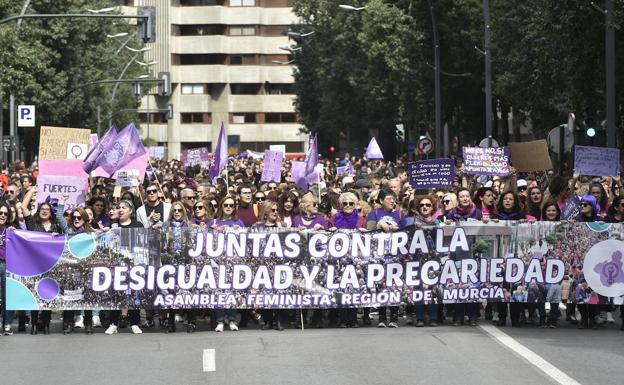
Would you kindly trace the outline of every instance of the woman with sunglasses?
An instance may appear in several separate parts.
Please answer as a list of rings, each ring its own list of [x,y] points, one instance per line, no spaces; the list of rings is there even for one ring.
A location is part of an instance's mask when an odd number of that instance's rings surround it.
[[[198,226],[202,229],[208,228],[214,216],[214,212],[212,209],[212,205],[208,201],[202,200],[198,200],[193,207],[192,223]]]
[[[333,229],[349,229],[353,230],[358,229],[362,231],[366,231],[366,222],[364,218],[360,217],[359,213],[357,196],[351,192],[343,192],[338,199],[340,210],[332,217],[332,222],[334,225]],[[357,321],[357,308],[340,308],[339,311],[340,323],[340,327],[347,328],[351,327],[356,328],[360,327]],[[355,263],[352,259],[347,258],[346,263]]]
[[[453,208],[457,206],[457,198],[456,194],[452,192],[449,192],[444,194],[439,204],[440,210],[439,214],[436,212],[436,217],[442,222],[446,221],[451,212]]]
[[[11,228],[10,224],[11,220],[11,211],[9,205],[5,202],[0,202],[0,278],[1,282],[0,291],[2,292],[3,334],[6,336],[13,334],[12,329],[12,324],[15,312],[13,311],[6,310],[6,263],[6,233],[7,229]]]
[[[600,207],[597,200],[594,196],[595,195],[587,194],[581,198],[580,207],[580,212],[576,218],[576,222],[594,222],[600,220],[599,215],[600,211]]]
[[[224,231],[229,228],[237,229],[245,227],[242,221],[237,218],[236,205],[234,197],[230,195],[226,195],[219,203],[219,207],[210,226],[213,229],[219,231]],[[222,309],[215,309],[214,312],[217,324],[215,331],[218,332],[223,332],[225,323],[228,323],[230,331],[237,331],[238,327],[236,322],[237,314],[237,309]]]
[[[262,205],[266,199],[266,197],[265,193],[261,191],[257,191],[254,195],[253,200],[254,203],[260,205]]]
[[[319,205],[318,200],[315,195],[311,193],[307,193],[301,198],[299,207],[300,209],[300,214],[295,217],[293,221],[293,226],[302,230],[307,229],[319,230],[328,228],[329,225],[323,214],[319,214]]]
[[[70,222],[67,221],[64,216],[64,212],[65,204],[69,198],[69,194],[63,194],[60,199],[57,208],[56,215],[56,219],[63,233],[69,236],[85,233],[93,233],[94,230],[89,223],[88,213],[82,208],[76,208],[71,211],[69,217]],[[67,311],[63,311],[63,334],[69,334],[73,332],[75,311]],[[92,310],[84,310],[84,322],[85,334],[89,335],[93,333]]]
[[[259,222],[253,226],[253,230],[264,232],[278,231],[284,227],[279,216],[278,204],[274,202],[267,202],[262,207],[259,218]],[[267,330],[273,328],[279,331],[283,331],[288,321],[288,314],[286,309],[263,309],[259,311],[265,323],[262,327],[262,330]]]
[[[136,220],[135,215],[135,206],[130,200],[121,200],[118,205],[118,228],[144,228],[143,224]],[[128,316],[131,326],[131,330],[133,334],[142,334],[142,331],[139,326],[140,322],[140,309],[132,309],[128,311]],[[117,334],[119,322],[122,312],[121,310],[112,310],[110,313],[110,325],[104,333],[108,335]]]
[[[191,226],[192,222],[189,220],[185,205],[181,201],[177,201],[171,204],[170,216],[163,224],[162,231],[164,244],[163,248],[168,251],[167,255],[173,255],[173,261],[163,261],[163,263],[175,265],[190,263],[187,259],[188,253],[188,248],[192,245],[192,241],[189,236],[189,232],[184,230]],[[186,319],[187,333],[193,333],[196,329],[196,312],[192,309],[185,309],[179,311],[181,315],[186,315]],[[175,318],[176,310],[172,309],[167,309],[162,313],[164,319],[166,314],[167,324],[165,325],[167,333],[172,333],[176,331]]]
[[[61,234],[63,231],[60,225],[57,224],[55,219],[53,207],[48,203],[45,202],[40,204],[35,214],[32,215],[26,211],[26,226],[29,231],[33,231],[49,233],[56,235]],[[49,334],[49,328],[51,317],[51,311],[47,310],[42,311],[40,313],[34,309],[31,313],[31,334],[35,336],[38,332],[37,325],[37,320],[41,319],[41,327],[45,335]],[[35,189],[36,185],[32,188]]]
[[[279,215],[286,228],[287,227],[292,227],[294,218],[298,215],[299,207],[299,200],[297,196],[292,191],[288,191],[281,194],[278,200]]]

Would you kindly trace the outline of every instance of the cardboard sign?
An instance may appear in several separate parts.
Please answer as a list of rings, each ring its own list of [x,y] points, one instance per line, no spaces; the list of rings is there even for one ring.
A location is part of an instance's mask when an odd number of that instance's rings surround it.
[[[80,143],[67,143],[67,159],[78,160],[85,160],[89,150],[89,145]]]
[[[165,147],[163,146],[152,146],[154,147],[149,147],[147,148],[148,152],[150,158],[156,159],[156,158],[160,159],[164,159],[165,157]]]
[[[408,163],[408,177],[411,186],[415,189],[446,188],[453,185],[455,173],[455,162],[451,159],[435,159],[431,160],[427,160]]]
[[[284,153],[275,151],[267,150],[264,154],[264,166],[261,178],[261,181],[268,181],[281,182],[281,171],[282,161],[284,157]]]
[[[185,167],[191,167],[196,165],[200,165],[206,169],[209,165],[209,153],[208,148],[204,147],[199,148],[189,149],[182,150],[181,155],[181,160]]]
[[[281,152],[284,154],[286,154],[286,145],[280,144],[282,145],[270,145],[269,148],[270,151]]]
[[[353,175],[353,167],[350,165],[348,165],[346,166],[337,167],[336,169],[337,173],[337,176],[349,175]]]
[[[512,165],[519,172],[543,171],[552,169],[552,162],[548,150],[548,146],[546,140],[538,140],[534,141],[517,143],[509,143],[509,149]]]
[[[505,176],[509,174],[509,164],[510,156],[508,147],[463,147],[464,172],[467,174],[486,175],[497,176]]]
[[[580,212],[580,205],[581,199],[576,194],[572,194],[572,195],[567,201],[561,211],[560,219],[563,220],[576,219]]]
[[[68,146],[70,143],[89,146],[91,132],[87,129],[82,129],[59,127],[42,126],[40,130],[39,160],[57,160],[68,159]],[[73,156],[70,156],[69,159],[77,159]]]
[[[574,168],[575,172],[583,175],[596,176],[617,176],[620,172],[620,151],[616,148],[581,146],[575,146],[575,157]]]
[[[139,170],[120,170],[117,172],[116,185],[123,187],[135,187],[139,185]]]
[[[38,205],[44,202],[51,202],[58,201],[64,193],[69,194],[69,198],[65,204],[65,210],[70,210],[79,207],[83,207],[85,203],[85,191],[86,185],[84,177],[73,176],[39,175],[37,179],[37,197],[36,201]]]

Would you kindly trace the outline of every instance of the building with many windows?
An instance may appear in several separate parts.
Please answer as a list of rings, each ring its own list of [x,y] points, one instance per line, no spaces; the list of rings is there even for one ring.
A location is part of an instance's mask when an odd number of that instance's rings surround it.
[[[156,62],[149,69],[155,76],[163,72],[171,75],[171,96],[159,96],[155,87],[141,99],[140,115],[143,139],[148,137],[167,147],[169,158],[177,157],[182,149],[207,146],[211,151],[215,147],[222,121],[225,126],[227,135],[239,135],[240,151],[248,150],[263,151],[273,144],[285,144],[287,153],[302,153],[308,136],[300,133],[294,106],[293,66],[284,63],[289,61],[288,52],[279,48],[289,45],[287,34],[290,25],[297,21],[292,11],[292,0],[130,0],[125,2],[126,6],[154,6],[156,11],[155,42],[146,44],[152,49],[143,56],[145,63]],[[167,108],[172,108],[173,115],[168,117]]]

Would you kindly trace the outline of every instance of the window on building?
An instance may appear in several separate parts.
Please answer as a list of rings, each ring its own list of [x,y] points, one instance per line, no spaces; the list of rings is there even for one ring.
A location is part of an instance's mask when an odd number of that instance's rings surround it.
[[[286,36],[289,29],[289,26],[287,25],[264,25],[259,27],[260,31],[259,33],[263,36]]]
[[[225,26],[216,24],[202,24],[198,25],[179,25],[179,36],[190,36],[213,35],[223,35],[225,30]]]
[[[160,124],[167,123],[167,118],[166,113],[162,112],[163,113],[159,112],[155,113],[140,113],[138,114],[140,122],[143,123],[147,123],[148,121],[148,115],[149,117],[149,123],[152,124]]]
[[[230,86],[230,93],[233,95],[256,95],[260,93],[261,84],[252,83],[244,83],[238,84],[233,82]]]
[[[253,65],[257,64],[257,56],[255,55],[230,55],[229,58],[229,64],[232,65]]]
[[[179,65],[224,65],[226,61],[226,55],[218,54],[184,54],[180,55],[174,55],[173,61],[175,65],[179,61]]]
[[[296,114],[294,113],[266,113],[265,116],[265,123],[296,123]]]
[[[265,85],[265,94],[270,95],[290,95],[295,94],[295,87],[293,83],[270,83],[266,82]]]
[[[199,83],[197,84],[182,84],[181,91],[182,94],[205,94],[207,89],[206,85],[204,84]]]
[[[229,29],[229,35],[232,36],[252,36],[256,34],[256,27],[252,25],[252,26],[246,25],[248,26],[242,25],[244,26],[230,26]]]
[[[225,0],[180,0],[180,5],[183,6],[207,6],[224,5]]]
[[[256,113],[233,113],[232,116],[232,123],[235,124],[256,123]]]
[[[232,7],[251,6],[255,6],[256,4],[256,0],[230,0],[229,5]]]
[[[197,113],[180,113],[181,119],[181,124],[211,124],[211,113],[204,113],[201,112]]]
[[[268,142],[245,142],[241,141],[239,147],[241,151],[250,150],[260,152],[262,152],[269,149],[270,145],[278,143],[281,144],[285,144],[287,153],[304,153],[304,142],[284,142],[280,141]]]

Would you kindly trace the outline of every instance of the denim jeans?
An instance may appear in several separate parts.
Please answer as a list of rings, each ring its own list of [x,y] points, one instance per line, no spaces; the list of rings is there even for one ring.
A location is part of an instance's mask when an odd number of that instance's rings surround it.
[[[223,322],[225,318],[226,316],[230,322],[236,322],[237,313],[237,309],[216,309],[214,310],[216,321],[219,323]]]
[[[431,323],[432,321],[437,322],[437,315],[438,305],[436,304],[430,304],[426,305],[422,304],[416,304],[415,307],[415,313],[417,321],[424,321],[425,310],[425,306],[429,307],[428,308],[429,320]]]
[[[9,326],[12,324],[14,317],[14,311],[7,311],[6,308],[6,267],[5,262],[0,262],[0,285],[2,304],[3,326]]]

